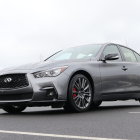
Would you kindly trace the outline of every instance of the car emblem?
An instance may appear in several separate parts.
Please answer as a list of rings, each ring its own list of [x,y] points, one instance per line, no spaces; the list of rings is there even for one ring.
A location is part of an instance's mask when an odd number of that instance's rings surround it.
[[[5,78],[4,81],[6,83],[10,83],[12,80],[12,78]]]

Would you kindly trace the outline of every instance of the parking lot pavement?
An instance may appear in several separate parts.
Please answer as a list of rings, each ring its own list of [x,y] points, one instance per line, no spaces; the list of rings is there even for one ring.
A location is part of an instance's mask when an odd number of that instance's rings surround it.
[[[109,140],[117,139],[121,139],[140,140],[140,103],[135,101],[127,101],[123,102],[117,101],[119,102],[106,102],[101,105],[101,107],[95,110],[94,109],[84,113],[66,113],[61,109],[52,109],[48,107],[34,108],[27,108],[24,112],[20,114],[10,115],[6,113],[2,110],[0,110],[0,140],[38,140],[52,140],[75,139],[86,139],[107,140],[104,138],[109,138]]]

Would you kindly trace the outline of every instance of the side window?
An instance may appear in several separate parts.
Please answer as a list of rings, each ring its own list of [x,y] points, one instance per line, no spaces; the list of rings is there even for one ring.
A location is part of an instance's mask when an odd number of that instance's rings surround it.
[[[132,50],[129,49],[124,47],[121,47],[121,49],[124,55],[126,61],[129,62],[137,62],[137,60]]]
[[[140,62],[140,55],[134,52],[134,53],[136,57],[138,62]]]
[[[118,62],[122,61],[121,55],[119,50],[117,46],[115,45],[109,45],[104,49],[103,54],[105,56],[109,54],[118,54],[119,55],[119,59],[115,60],[112,61],[116,62],[114,61],[120,61]]]

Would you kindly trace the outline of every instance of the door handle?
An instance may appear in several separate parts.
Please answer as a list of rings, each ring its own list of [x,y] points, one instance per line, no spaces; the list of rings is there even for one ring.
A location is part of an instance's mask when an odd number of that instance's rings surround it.
[[[127,67],[123,66],[122,70],[127,71],[129,69]]]

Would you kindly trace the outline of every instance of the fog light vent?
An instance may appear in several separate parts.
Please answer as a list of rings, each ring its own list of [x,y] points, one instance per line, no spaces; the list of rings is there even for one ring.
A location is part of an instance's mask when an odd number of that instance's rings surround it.
[[[55,89],[53,88],[55,87],[46,87],[41,90],[44,90],[46,91],[46,96],[47,100],[52,100],[57,99],[57,93]]]

